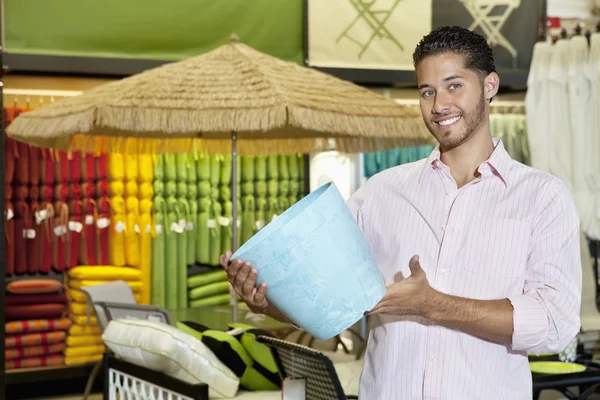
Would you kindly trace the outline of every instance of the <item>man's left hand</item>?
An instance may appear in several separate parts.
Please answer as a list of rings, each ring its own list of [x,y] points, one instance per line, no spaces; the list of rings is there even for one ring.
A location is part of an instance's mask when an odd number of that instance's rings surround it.
[[[410,315],[421,315],[425,314],[427,301],[434,291],[429,284],[425,273],[420,265],[418,256],[413,256],[408,264],[412,275],[407,278],[388,286],[385,294],[382,300],[366,315],[379,314]]]

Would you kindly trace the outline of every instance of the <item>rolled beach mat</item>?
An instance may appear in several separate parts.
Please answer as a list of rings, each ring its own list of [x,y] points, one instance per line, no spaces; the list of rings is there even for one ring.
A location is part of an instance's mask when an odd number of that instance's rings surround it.
[[[257,286],[263,282],[268,285],[267,297],[277,308],[298,325],[319,340],[327,340],[341,333],[362,318],[365,312],[371,310],[384,296],[386,287],[368,244],[334,182],[322,186],[305,197],[284,212],[259,231],[234,254],[231,259],[249,260],[258,271]]]

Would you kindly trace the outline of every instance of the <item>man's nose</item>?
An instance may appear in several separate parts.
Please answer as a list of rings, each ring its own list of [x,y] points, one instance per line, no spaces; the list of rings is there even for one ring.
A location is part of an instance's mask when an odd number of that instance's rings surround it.
[[[443,93],[437,93],[434,99],[434,102],[432,112],[435,114],[444,114],[448,112],[451,108],[450,96],[447,95]]]

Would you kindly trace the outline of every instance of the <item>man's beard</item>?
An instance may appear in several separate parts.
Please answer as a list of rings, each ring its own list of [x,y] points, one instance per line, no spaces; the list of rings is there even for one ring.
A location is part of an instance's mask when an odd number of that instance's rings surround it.
[[[485,116],[485,98],[482,92],[480,100],[475,108],[467,113],[463,113],[461,119],[464,123],[465,127],[463,131],[456,133],[452,131],[448,132],[439,131],[439,125],[433,121],[425,121],[427,127],[430,132],[437,140],[440,144],[440,148],[446,151],[457,147],[466,142],[470,138],[480,126],[484,120]]]

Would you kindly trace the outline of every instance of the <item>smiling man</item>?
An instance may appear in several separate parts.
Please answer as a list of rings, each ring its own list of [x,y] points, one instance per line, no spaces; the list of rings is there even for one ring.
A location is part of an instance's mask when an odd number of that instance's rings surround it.
[[[460,27],[442,27],[425,36],[413,53],[424,122],[439,144],[427,159],[386,170],[371,178],[347,202],[369,243],[387,286],[387,293],[378,305],[368,312],[372,323],[360,386],[360,398],[367,400],[441,399],[446,400],[531,400],[532,380],[526,353],[560,352],[578,333],[581,295],[581,268],[579,248],[579,219],[570,193],[561,180],[513,161],[500,141],[491,137],[488,106],[500,87],[492,52],[484,37]],[[266,284],[255,287],[257,272],[249,263],[237,259],[230,263],[231,252],[221,257],[221,265],[228,270],[228,278],[237,292],[251,309],[284,321],[290,321],[266,299]]]

